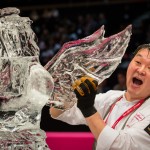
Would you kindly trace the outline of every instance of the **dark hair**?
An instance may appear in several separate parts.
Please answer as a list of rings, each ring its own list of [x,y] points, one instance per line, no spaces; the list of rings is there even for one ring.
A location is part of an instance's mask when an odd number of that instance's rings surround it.
[[[143,45],[139,45],[135,51],[133,53],[133,57],[137,54],[139,50],[144,49],[148,49],[150,52],[150,44],[141,44]]]

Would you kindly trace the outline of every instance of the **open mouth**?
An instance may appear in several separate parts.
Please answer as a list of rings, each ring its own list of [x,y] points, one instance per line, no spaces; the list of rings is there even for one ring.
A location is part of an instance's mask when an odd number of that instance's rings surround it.
[[[134,77],[132,80],[134,84],[138,85],[142,85],[143,83],[143,81]]]

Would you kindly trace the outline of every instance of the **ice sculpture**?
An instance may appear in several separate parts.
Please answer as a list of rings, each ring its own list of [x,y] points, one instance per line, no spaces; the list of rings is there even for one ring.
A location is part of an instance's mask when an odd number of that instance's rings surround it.
[[[106,38],[104,36],[104,26],[91,35],[82,39],[66,43],[63,46],[55,57],[51,61],[47,63],[45,67],[51,75],[54,81],[54,90],[51,97],[50,101],[50,105],[61,109],[67,109],[71,107],[77,100],[75,95],[72,89],[72,83],[78,78],[82,76],[87,75],[92,77],[97,80],[99,84],[105,79],[109,77],[115,70],[121,61],[130,40],[132,26],[130,24],[122,31],[116,34]]]
[[[40,120],[41,110],[48,101],[49,96],[50,97],[53,90],[53,81],[49,73],[40,65],[39,60],[39,49],[36,43],[36,37],[30,26],[32,22],[28,17],[19,17],[19,9],[15,8],[5,8],[0,10],[0,150],[44,150],[49,149],[45,141],[46,136],[44,131],[40,129]]]

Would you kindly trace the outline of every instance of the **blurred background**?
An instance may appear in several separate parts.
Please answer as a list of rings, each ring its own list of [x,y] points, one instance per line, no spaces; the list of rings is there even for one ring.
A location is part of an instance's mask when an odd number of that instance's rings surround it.
[[[40,61],[43,66],[50,60],[51,60],[65,42],[79,39],[87,36],[91,34],[98,29],[103,25],[105,26],[105,37],[107,37],[117,33],[124,29],[127,25],[132,24],[133,27],[131,39],[129,45],[123,58],[121,63],[116,70],[109,79],[106,79],[99,87],[98,92],[105,92],[111,89],[122,90],[126,90],[125,80],[127,67],[131,59],[133,52],[139,44],[150,43],[150,0],[0,0],[0,8],[9,7],[18,7],[21,11],[21,16],[31,17],[29,19],[33,20],[32,27],[38,38],[38,45],[40,49]],[[72,126],[57,120],[52,119],[49,115],[49,108],[45,105],[42,110],[41,124],[41,128],[46,131],[89,131],[88,127],[80,125],[76,126]]]

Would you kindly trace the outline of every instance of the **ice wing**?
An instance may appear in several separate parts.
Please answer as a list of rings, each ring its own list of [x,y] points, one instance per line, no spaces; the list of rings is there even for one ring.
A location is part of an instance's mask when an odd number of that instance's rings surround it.
[[[111,75],[120,63],[123,56],[130,40],[132,26],[130,25],[129,25],[122,31],[116,34],[106,38],[104,38],[104,29],[103,27],[101,28],[96,32],[90,36],[86,38],[79,40],[67,43],[66,43],[58,53],[45,67],[54,79],[54,90],[51,99],[52,102],[56,102],[55,105],[60,105],[60,102],[64,103],[68,102],[69,106],[67,107],[71,107],[72,103],[76,102],[76,98],[74,93],[72,90],[72,83],[78,78],[82,76],[87,75],[92,77],[98,81],[100,83]]]
[[[54,65],[55,61],[60,57],[61,54],[65,55],[67,54],[65,53],[70,53],[69,51],[71,50],[72,53],[72,49],[74,49],[78,51],[80,51],[80,49],[85,48],[87,48],[93,46],[97,43],[101,42],[104,38],[104,32],[105,34],[104,26],[103,26],[100,28],[95,32],[93,34],[82,39],[77,40],[68,42],[63,45],[62,47],[58,52],[53,58],[53,59],[48,62],[45,66],[46,69],[50,71],[49,72],[53,73],[51,71],[53,67],[57,65]],[[64,52],[65,54],[63,54]]]

